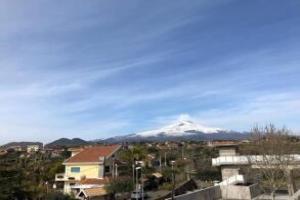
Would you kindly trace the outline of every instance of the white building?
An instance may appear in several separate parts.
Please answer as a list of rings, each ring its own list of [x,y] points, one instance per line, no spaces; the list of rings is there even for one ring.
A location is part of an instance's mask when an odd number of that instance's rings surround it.
[[[31,144],[33,145],[27,145],[27,152],[29,153],[34,152],[38,152],[40,149],[40,145],[36,144]]]

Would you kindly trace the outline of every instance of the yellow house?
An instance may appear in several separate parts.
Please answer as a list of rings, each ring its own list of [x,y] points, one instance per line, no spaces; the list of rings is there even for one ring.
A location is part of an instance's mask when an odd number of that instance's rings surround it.
[[[88,193],[86,190],[93,188],[102,188],[107,183],[107,179],[113,176],[118,176],[117,167],[114,162],[114,160],[118,151],[121,147],[120,145],[110,145],[106,146],[97,146],[85,148],[78,152],[72,154],[72,156],[63,163],[65,166],[65,173],[61,174],[57,174],[55,180],[59,182],[64,182],[64,193],[71,194]]]

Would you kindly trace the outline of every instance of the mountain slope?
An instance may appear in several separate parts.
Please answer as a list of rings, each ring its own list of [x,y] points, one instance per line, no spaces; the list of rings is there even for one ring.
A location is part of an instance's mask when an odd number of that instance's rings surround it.
[[[21,146],[19,147],[24,148],[25,148],[29,145],[39,145],[41,149],[43,147],[43,143],[39,142],[12,142],[5,144],[0,147],[3,148],[7,149],[11,147]]]
[[[158,129],[122,136],[110,138],[103,140],[104,142],[113,143],[117,143],[126,141],[129,142],[153,141],[169,141],[190,140],[200,141],[217,140],[238,140],[247,138],[249,134],[241,133],[234,131],[217,128],[207,127],[193,122],[188,120],[179,120],[179,121]]]
[[[205,127],[207,126],[200,125],[188,120],[179,120],[173,124],[163,127],[159,129],[148,131],[137,133],[136,135],[144,137],[150,136],[154,136],[162,134],[169,136],[178,136],[191,135],[195,133],[196,132],[200,132],[206,134],[216,133],[220,132],[224,132],[227,130],[223,130],[218,128]]]

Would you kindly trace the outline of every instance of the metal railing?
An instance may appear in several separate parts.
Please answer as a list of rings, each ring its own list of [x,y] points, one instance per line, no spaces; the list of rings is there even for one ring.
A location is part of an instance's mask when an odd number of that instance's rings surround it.
[[[270,163],[288,162],[291,164],[299,164],[300,160],[300,154],[292,154],[288,155],[254,155],[234,156],[222,156],[215,158],[212,159],[212,164],[213,166],[230,165],[238,165],[257,164],[262,163],[265,161],[272,162]]]
[[[65,175],[67,174],[63,173],[59,173],[55,175],[55,181],[71,181],[76,179],[73,177],[69,177]]]

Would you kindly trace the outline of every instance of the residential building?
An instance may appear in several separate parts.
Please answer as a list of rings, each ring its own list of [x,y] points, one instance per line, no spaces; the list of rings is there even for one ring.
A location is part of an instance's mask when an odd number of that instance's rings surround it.
[[[222,197],[222,199],[234,199],[239,200],[251,199],[256,197],[261,194],[257,181],[259,180],[255,180],[256,175],[252,173],[250,177],[246,172],[248,168],[252,168],[258,170],[265,168],[270,168],[272,171],[272,165],[277,165],[278,159],[275,155],[240,155],[238,149],[239,145],[234,143],[228,142],[229,143],[224,142],[214,146],[219,149],[219,157],[212,159],[212,165],[215,166],[220,167],[222,176],[222,182],[216,185],[220,186]],[[289,195],[296,199],[300,196],[300,189],[296,187],[296,184],[293,175],[294,170],[299,169],[300,165],[300,154],[284,155],[286,159],[290,159],[288,166],[284,169],[288,176],[287,183],[288,187],[287,188]],[[269,162],[267,166],[263,163],[267,160]],[[262,199],[265,199],[264,194],[262,194]]]
[[[9,151],[14,151],[19,152],[23,151],[23,150],[22,146],[18,145],[14,146],[10,146],[7,148],[5,149]]]
[[[86,198],[86,195],[92,193],[94,196],[96,191],[101,191],[101,194],[105,194],[102,189],[112,176],[113,177],[118,176],[117,164],[115,164],[115,160],[119,151],[121,147],[120,145],[109,145],[107,146],[101,146],[87,147],[82,149],[78,153],[78,149],[76,149],[76,153],[72,153],[72,156],[63,163],[65,166],[65,173],[61,174],[57,174],[55,180],[58,182],[63,182],[64,186],[63,191],[67,194],[73,194],[82,199]],[[91,190],[91,188],[99,188],[95,189]]]
[[[27,153],[36,152],[38,152],[41,148],[40,149],[40,145],[37,144],[33,144],[31,145],[27,145],[27,150],[26,148],[27,152]]]
[[[3,149],[0,149],[0,156],[5,155],[7,154],[7,150]]]

